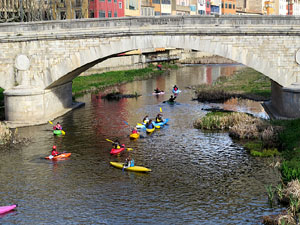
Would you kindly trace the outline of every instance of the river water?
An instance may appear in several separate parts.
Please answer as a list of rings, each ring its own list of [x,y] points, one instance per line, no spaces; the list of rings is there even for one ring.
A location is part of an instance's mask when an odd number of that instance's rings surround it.
[[[84,107],[75,110],[57,119],[62,125],[66,133],[64,137],[53,137],[50,124],[19,129],[20,137],[31,137],[31,142],[24,145],[16,145],[0,149],[0,201],[2,206],[15,203],[19,205],[17,210],[0,218],[0,224],[260,224],[263,216],[281,211],[280,205],[269,208],[265,186],[270,184],[277,185],[279,181],[279,173],[269,166],[270,160],[251,157],[240,145],[236,143],[225,133],[215,133],[203,132],[192,127],[193,121],[206,113],[202,108],[216,106],[192,101],[193,92],[186,87],[201,83],[211,83],[220,75],[228,76],[241,67],[237,65],[219,66],[204,65],[200,66],[188,66],[172,71],[168,75],[142,81],[136,81],[113,88],[124,93],[142,93],[141,97],[116,101],[108,101],[100,98],[103,93],[95,94],[88,94],[76,100],[86,103]],[[135,126],[147,114],[154,118],[161,108],[164,118],[170,118],[169,125],[150,135],[143,133],[141,138],[136,141],[129,141],[130,129],[125,122]],[[110,166],[109,161],[124,161],[129,154],[135,160],[135,165],[142,165],[152,169],[152,173],[146,174],[123,171]],[[232,100],[223,105],[217,106],[246,111],[262,117],[266,117],[260,104],[249,101],[239,102]],[[118,137],[121,142],[134,149],[117,156],[110,156],[111,143],[105,139],[113,140]],[[58,151],[72,152],[70,159],[59,161],[49,161],[44,159],[50,152],[53,145],[57,145]],[[171,88],[175,83],[182,91],[176,99],[178,104],[172,105],[162,104],[171,94]],[[151,94],[155,87],[166,90],[167,94],[156,97]]]

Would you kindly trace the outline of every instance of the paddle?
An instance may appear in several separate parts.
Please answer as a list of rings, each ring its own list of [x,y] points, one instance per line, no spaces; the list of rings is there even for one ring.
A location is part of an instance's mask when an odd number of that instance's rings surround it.
[[[65,135],[65,131],[61,130],[62,134]],[[52,121],[47,121],[52,125],[53,125]]]
[[[162,112],[162,108],[160,106],[160,112]]]

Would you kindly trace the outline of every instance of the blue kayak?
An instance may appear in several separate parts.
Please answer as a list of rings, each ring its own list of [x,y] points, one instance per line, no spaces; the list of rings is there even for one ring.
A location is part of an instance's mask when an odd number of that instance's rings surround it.
[[[169,120],[167,117],[163,122],[159,122],[159,123],[154,122],[152,123],[156,126],[161,126],[161,127],[165,125],[165,123],[166,125]]]
[[[177,89],[176,92],[173,88],[172,92],[175,94],[177,94],[181,92],[181,90]]]

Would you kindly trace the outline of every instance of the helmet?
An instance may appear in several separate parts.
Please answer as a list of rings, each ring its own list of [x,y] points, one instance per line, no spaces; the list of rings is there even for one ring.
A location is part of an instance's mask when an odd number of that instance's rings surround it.
[[[52,148],[53,149],[55,150],[56,148],[55,144]]]

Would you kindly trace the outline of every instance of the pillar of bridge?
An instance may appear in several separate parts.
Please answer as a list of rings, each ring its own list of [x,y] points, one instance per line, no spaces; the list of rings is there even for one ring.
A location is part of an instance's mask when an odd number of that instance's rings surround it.
[[[5,107],[5,120],[11,123],[23,123],[24,125],[29,124],[39,124],[47,122],[49,119],[57,117],[65,113],[67,108],[68,109],[72,108],[72,82],[71,82],[49,89],[44,90],[37,87],[31,86],[20,85],[8,90],[4,91]]]
[[[271,89],[272,93],[271,94],[271,101],[264,103],[265,108],[271,118],[278,119],[296,118],[300,118],[300,81],[298,84],[298,81],[286,87],[284,87],[273,81],[272,80]]]

